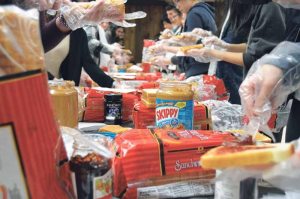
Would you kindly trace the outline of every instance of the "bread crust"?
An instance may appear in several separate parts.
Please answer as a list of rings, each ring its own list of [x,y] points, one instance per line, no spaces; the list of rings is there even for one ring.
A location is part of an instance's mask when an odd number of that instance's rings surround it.
[[[266,144],[268,145],[255,146],[257,145],[241,146],[222,146],[211,150],[202,157],[200,162],[203,168],[217,169],[221,169],[231,167],[257,166],[278,163],[287,159],[294,153],[294,149],[292,144]]]

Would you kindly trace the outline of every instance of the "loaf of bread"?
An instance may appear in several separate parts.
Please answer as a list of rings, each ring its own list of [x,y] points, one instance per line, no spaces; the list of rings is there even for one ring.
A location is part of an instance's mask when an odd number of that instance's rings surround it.
[[[294,149],[292,144],[267,144],[258,146],[254,145],[238,146],[222,146],[211,150],[201,157],[201,161],[200,162],[203,168],[216,169],[221,169],[231,167],[259,166],[268,165],[281,162],[287,159],[294,153]]]
[[[44,56],[40,33],[38,17],[38,11],[34,12],[33,10],[27,11],[22,10],[15,6],[4,6],[0,8],[0,65],[0,76],[9,75],[33,70],[42,69],[44,68]]]

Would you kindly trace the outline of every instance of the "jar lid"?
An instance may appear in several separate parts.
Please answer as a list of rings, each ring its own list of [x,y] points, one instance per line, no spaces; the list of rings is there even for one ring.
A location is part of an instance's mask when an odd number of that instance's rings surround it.
[[[122,94],[106,94],[104,97],[105,99],[111,101],[115,101],[116,100],[117,101],[122,100]]]

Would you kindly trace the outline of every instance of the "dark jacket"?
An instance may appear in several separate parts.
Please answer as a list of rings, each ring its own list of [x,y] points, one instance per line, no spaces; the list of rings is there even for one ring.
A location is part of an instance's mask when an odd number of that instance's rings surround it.
[[[73,80],[76,86],[79,85],[82,68],[82,66],[87,73],[99,86],[104,87],[112,87],[113,79],[109,76],[104,73],[96,64],[93,60],[91,56],[89,51],[87,37],[85,31],[82,29],[78,29],[70,34],[70,44],[69,53],[65,59],[62,63],[60,69],[60,73],[63,79],[68,80]]]
[[[201,28],[205,30],[211,31],[216,34],[217,28],[215,21],[214,8],[208,4],[206,3],[202,3],[202,2],[194,5],[187,14],[187,16],[186,21],[183,28],[183,32],[190,32],[194,29],[197,28]],[[179,66],[182,71],[186,73],[186,77],[188,78],[189,77],[207,73],[209,64],[208,63],[204,63],[196,62],[195,59],[189,57],[185,57],[180,60],[180,62]]]
[[[44,49],[45,52],[48,52],[61,42],[71,31],[66,33],[62,32],[57,28],[56,23],[56,18],[55,18],[48,22],[46,22],[46,15],[45,11],[40,11],[39,14],[40,23],[40,27],[42,42]]]
[[[245,73],[247,73],[253,63],[264,55],[271,52],[279,43],[285,39],[286,30],[285,17],[285,10],[277,3],[270,2],[259,6],[258,7],[256,14],[251,25],[251,28],[248,40],[248,44],[247,48],[246,53],[243,54],[243,59],[245,66]]]

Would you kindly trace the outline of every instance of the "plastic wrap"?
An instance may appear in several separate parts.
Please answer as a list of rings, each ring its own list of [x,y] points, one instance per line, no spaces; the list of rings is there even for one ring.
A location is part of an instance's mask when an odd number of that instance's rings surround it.
[[[208,37],[213,35],[211,31],[207,31],[201,28],[196,28],[191,32],[194,34],[198,35],[198,36],[203,38]]]
[[[210,37],[205,37],[202,41],[205,46],[212,47],[215,49],[220,50],[226,50],[228,48],[229,44],[215,36],[208,36]]]
[[[62,0],[13,0],[13,3],[19,7],[26,9],[32,8],[36,8],[40,10],[41,11],[49,9],[51,9],[57,6],[54,4],[59,4],[58,7],[62,2]]]
[[[133,13],[125,14],[125,6],[123,0],[99,0],[86,3],[74,3],[76,2],[69,3],[65,3],[60,9],[69,27],[73,30],[77,29],[86,25],[96,25],[102,22],[110,22],[114,23],[119,26],[128,27],[134,27],[136,24],[130,23],[124,20],[131,20],[138,19],[146,17],[146,13],[140,11]]]
[[[283,42],[276,47],[271,53],[266,55],[256,62],[254,64],[251,68],[246,78],[242,84],[239,90],[244,110],[246,114],[250,118],[250,122],[248,126],[248,132],[256,132],[254,130],[259,128],[265,132],[270,131],[266,124],[271,116],[271,112],[277,112],[279,107],[285,102],[289,94],[290,94],[300,89],[300,67],[299,63],[300,57],[299,53],[300,49],[300,45],[295,43],[287,42]]]
[[[299,185],[300,177],[300,139],[296,140],[296,141],[292,142],[295,148],[295,153],[290,159],[275,166],[271,169],[264,172],[263,177],[263,179],[267,181],[272,184],[272,185],[282,189],[288,193],[297,193],[298,197],[290,197],[293,199],[299,198],[300,190],[300,183]]]
[[[56,150],[57,173],[63,187],[68,193],[71,198],[104,198],[112,196],[112,159],[114,156],[114,151],[110,149],[112,145],[110,140],[105,136],[94,134],[84,134],[74,129],[63,127],[62,129],[62,137],[59,141]],[[66,154],[62,152],[64,148],[66,150]],[[70,178],[72,181],[72,186],[70,183]]]
[[[275,2],[286,8],[300,9],[300,2],[297,0],[272,0]]]
[[[211,111],[213,130],[222,131],[226,131],[238,129],[242,129],[244,125],[244,119],[243,121],[244,116],[241,105],[235,105],[228,103],[230,102],[222,101],[208,101],[206,102],[202,102],[207,106],[208,106]]]
[[[40,36],[39,22],[38,17],[39,15],[37,10],[33,9],[25,11],[15,6],[0,6],[0,44],[0,61],[1,65],[0,72],[0,77],[6,75],[10,75],[23,72],[29,71],[44,70],[44,57],[43,48]]]
[[[184,32],[179,35],[176,35],[172,37],[168,40],[168,43],[172,44],[172,43],[176,44],[180,46],[188,46],[197,44],[201,39],[202,37],[197,34],[196,34],[192,32]]]

